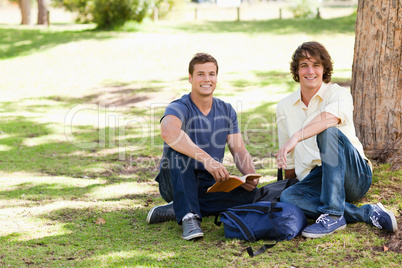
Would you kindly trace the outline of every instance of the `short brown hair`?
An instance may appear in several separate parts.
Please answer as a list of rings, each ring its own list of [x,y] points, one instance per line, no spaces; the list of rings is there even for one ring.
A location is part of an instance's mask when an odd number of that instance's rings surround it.
[[[214,63],[216,66],[216,74],[218,74],[218,64],[216,59],[212,56],[206,53],[196,53],[190,62],[189,65],[189,74],[192,75],[193,75],[194,70],[194,66],[197,64],[202,64],[210,62]]]
[[[319,61],[323,66],[323,81],[326,83],[330,83],[333,70],[333,63],[331,57],[325,47],[321,43],[314,41],[309,41],[311,42],[306,42],[301,45],[297,48],[293,54],[291,63],[290,64],[290,70],[292,74],[294,81],[301,82],[298,74],[299,68],[299,62],[304,59],[309,59],[307,53],[311,57]]]

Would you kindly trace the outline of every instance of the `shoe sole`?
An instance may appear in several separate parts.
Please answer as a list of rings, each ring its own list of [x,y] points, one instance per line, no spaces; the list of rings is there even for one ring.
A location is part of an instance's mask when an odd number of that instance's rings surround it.
[[[154,224],[150,222],[150,220],[155,209],[160,207],[168,205],[174,201],[172,201],[168,203],[168,204],[156,206],[152,208],[149,212],[147,216],[146,222],[149,224]]]
[[[189,240],[200,238],[201,238],[205,235],[202,233],[198,233],[184,237],[182,237],[183,239],[188,241]]]
[[[333,233],[339,230],[341,230],[347,227],[345,226],[347,225],[344,225],[340,227],[329,233],[325,233],[325,234],[322,233],[318,234],[314,233],[310,233],[302,232],[302,236],[309,238],[317,238],[325,236]]]
[[[394,214],[391,212],[385,209],[385,208],[381,203],[377,203],[377,207],[378,206],[390,216],[392,222],[393,232],[396,232],[397,230],[397,222]]]

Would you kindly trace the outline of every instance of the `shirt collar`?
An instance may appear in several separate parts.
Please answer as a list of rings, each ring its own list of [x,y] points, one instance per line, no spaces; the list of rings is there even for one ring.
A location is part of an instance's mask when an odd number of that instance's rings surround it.
[[[322,100],[325,98],[323,97],[327,91],[328,87],[328,84],[322,83],[321,87],[320,88],[317,92],[312,98],[313,99],[317,97],[318,97]],[[292,97],[292,101],[293,105],[295,105],[302,102],[301,97],[301,89],[300,86],[296,92],[295,91]]]

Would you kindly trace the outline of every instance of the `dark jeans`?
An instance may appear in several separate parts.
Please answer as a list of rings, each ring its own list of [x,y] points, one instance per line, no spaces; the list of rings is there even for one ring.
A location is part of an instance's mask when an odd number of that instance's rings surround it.
[[[348,223],[359,222],[371,223],[370,216],[373,210],[371,205],[365,205],[361,207],[357,207],[350,203],[363,197],[370,188],[372,180],[372,173],[369,166],[349,140],[339,129],[332,127],[317,135],[317,142],[321,158],[322,166],[314,168],[303,180],[282,192],[281,197],[281,201],[291,203],[296,205],[302,209],[308,217],[316,218],[321,214],[343,215]]]

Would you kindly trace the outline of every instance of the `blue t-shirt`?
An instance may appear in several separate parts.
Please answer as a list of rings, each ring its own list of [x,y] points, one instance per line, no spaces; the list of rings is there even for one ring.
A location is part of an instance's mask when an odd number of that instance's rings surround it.
[[[167,107],[161,120],[167,115],[173,115],[179,118],[182,122],[182,129],[191,139],[195,144],[217,161],[222,162],[223,160],[227,139],[227,135],[241,132],[240,131],[238,125],[237,116],[235,111],[231,105],[213,97],[213,102],[211,110],[208,115],[204,115],[193,102],[190,97],[190,93],[170,103]],[[197,161],[194,161],[194,169],[205,169],[201,163]],[[165,143],[164,153],[168,145]]]

